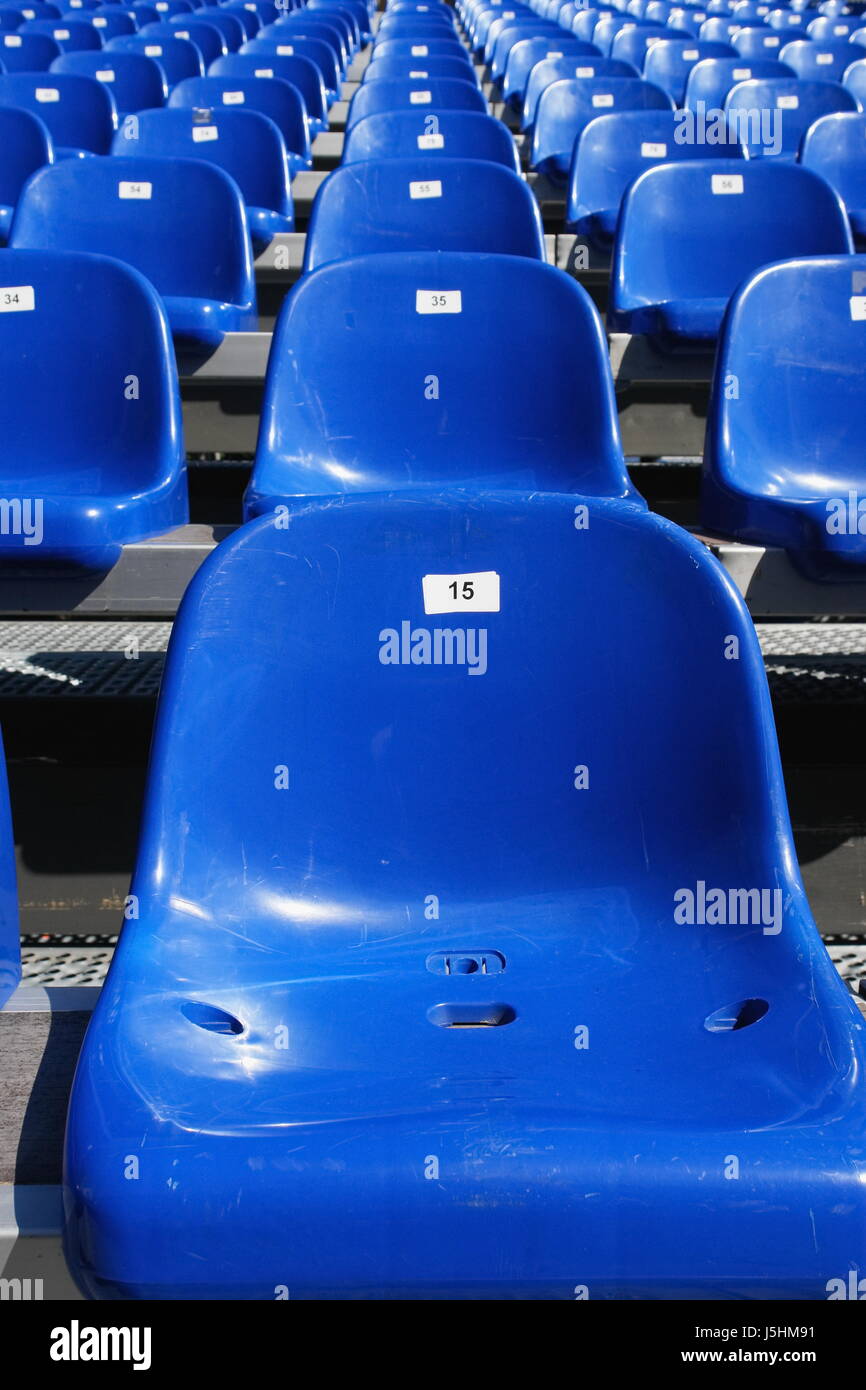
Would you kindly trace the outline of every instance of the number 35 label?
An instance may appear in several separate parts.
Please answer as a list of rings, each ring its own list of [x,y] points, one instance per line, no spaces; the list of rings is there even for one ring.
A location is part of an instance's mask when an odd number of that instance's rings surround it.
[[[416,312],[420,314],[460,314],[462,310],[462,292],[458,290],[437,291],[423,290],[416,290]]]
[[[493,571],[466,574],[429,574],[422,578],[424,609],[426,614],[436,614],[454,612],[500,612],[500,575]]]

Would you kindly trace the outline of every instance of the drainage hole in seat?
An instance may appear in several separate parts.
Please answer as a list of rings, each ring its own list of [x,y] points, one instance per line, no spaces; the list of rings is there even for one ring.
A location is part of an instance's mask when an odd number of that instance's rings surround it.
[[[427,1017],[430,1022],[442,1028],[488,1028],[506,1025],[514,1021],[517,1015],[514,1009],[507,1004],[497,1003],[474,1005],[466,1003],[442,1003],[428,1008]]]
[[[768,1013],[769,1004],[765,999],[751,998],[721,1008],[710,1014],[704,1021],[704,1026],[710,1033],[718,1033],[741,1030],[755,1024]]]
[[[224,1035],[236,1035],[243,1032],[243,1025],[236,1017],[221,1009],[198,1001],[188,1001],[181,1005],[181,1012],[191,1023],[208,1032]]]

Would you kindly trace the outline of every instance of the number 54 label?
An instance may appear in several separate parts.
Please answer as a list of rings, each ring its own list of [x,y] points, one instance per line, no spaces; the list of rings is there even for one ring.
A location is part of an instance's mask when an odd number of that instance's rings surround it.
[[[494,571],[483,572],[460,574],[431,574],[423,576],[422,583],[425,614],[436,614],[452,612],[500,612],[500,575]]]

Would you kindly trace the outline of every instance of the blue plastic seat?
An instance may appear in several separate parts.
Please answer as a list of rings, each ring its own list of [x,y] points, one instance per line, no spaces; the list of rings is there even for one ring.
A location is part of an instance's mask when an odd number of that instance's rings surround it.
[[[767,16],[774,7],[765,0],[739,0],[731,8],[731,18],[741,26],[766,23]]]
[[[488,38],[488,71],[490,78],[498,87],[502,82],[512,48],[523,39],[540,36],[556,40],[561,32],[557,26],[543,20],[525,21],[515,21],[504,19],[496,25],[492,26]]]
[[[193,43],[200,54],[205,70],[216,60],[228,52],[228,46],[221,31],[202,20],[188,17],[182,23],[163,21],[154,22],[143,26],[140,32],[140,36],[158,42],[163,39],[178,39]],[[186,72],[184,76],[196,74]]]
[[[694,67],[688,77],[684,101],[685,109],[697,112],[701,103],[705,113],[723,110],[726,99],[730,91],[741,82],[753,79],[796,77],[792,69],[774,59],[761,59],[749,61],[737,57],[732,59],[720,58],[703,60]]]
[[[56,158],[85,153],[104,154],[108,152],[117,124],[116,108],[109,87],[92,78],[69,73],[16,73],[0,76],[0,106],[19,106],[31,111],[46,124],[54,142]]]
[[[206,22],[211,26],[217,28],[222,35],[230,52],[237,51],[246,39],[246,29],[236,14],[228,14],[222,5],[209,5],[206,9],[201,11],[201,15],[206,17]],[[171,26],[183,29],[189,21],[189,16],[181,14],[170,17],[168,21]]]
[[[454,251],[495,252],[544,260],[545,246],[539,207],[526,183],[510,169],[489,161],[420,155],[410,158],[380,160],[339,166],[320,186],[312,208],[306,242],[304,268],[307,272],[332,261],[376,253],[399,251]]]
[[[731,36],[730,42],[740,55],[748,60],[752,61],[762,58],[772,58],[779,59],[781,51],[786,42],[786,37],[782,34],[766,25],[760,26],[748,26],[741,28]]]
[[[121,5],[116,3],[100,5],[88,12],[88,22],[97,30],[104,45],[111,38],[126,34],[131,34],[137,32],[137,22],[135,16]]]
[[[423,60],[399,57],[378,59],[374,57],[365,70],[363,78],[364,82],[379,80],[415,81],[420,78],[449,78],[467,81],[479,85],[474,69],[460,58],[440,57],[434,56]]]
[[[678,113],[666,110],[624,111],[597,117],[586,126],[575,144],[569,176],[566,220],[569,228],[605,248],[612,244],[622,200],[629,185],[649,168],[657,164],[696,159],[696,145],[678,140],[681,123]],[[729,160],[746,157],[743,147],[736,143],[700,146],[700,158]]]
[[[616,501],[465,489],[425,497],[396,495],[307,502],[285,531],[263,516],[220,545],[190,584],[173,629],[160,700],[133,891],[140,915],[126,923],[82,1050],[71,1098],[65,1156],[66,1256],[86,1296],[107,1299],[316,1300],[573,1300],[576,1280],[594,1299],[825,1299],[829,1280],[866,1261],[860,1157],[866,1113],[864,1024],[816,931],[798,873],[761,650],[743,601],[705,547],[663,518]],[[622,1002],[645,990],[664,1006],[627,1009]],[[135,1182],[118,1179],[133,1152],[142,1154]],[[452,584],[475,608],[449,612]]]
[[[289,83],[301,95],[307,115],[311,140],[327,126],[327,94],[320,70],[310,59],[300,55],[284,55],[241,52],[219,58],[208,68],[208,76],[224,79],[237,77],[254,78],[277,78]]]
[[[712,16],[707,6],[685,8],[681,6],[675,6],[671,12],[665,25],[671,33],[698,39],[702,24]]]
[[[866,578],[866,473],[862,445],[862,381],[866,339],[866,256],[791,260],[767,267],[744,284],[732,302],[722,332],[707,435],[701,509],[703,524],[719,533],[756,544],[783,547],[806,573],[819,578]],[[729,399],[725,381],[738,381],[737,399]]]
[[[847,41],[823,42],[800,38],[785,45],[780,52],[780,60],[792,68],[800,79],[841,82],[847,68],[861,56],[862,50]]]
[[[732,15],[708,15],[707,19],[699,26],[698,39],[705,42],[719,42],[732,44],[734,35],[749,23]]]
[[[799,11],[783,7],[777,7],[770,10],[764,22],[770,27],[788,33],[806,32],[806,26],[809,21],[809,16]]]
[[[610,57],[632,63],[642,72],[645,58],[651,45],[660,39],[669,39],[675,32],[669,27],[646,23],[620,30],[614,35],[610,48]]]
[[[270,357],[255,465],[245,500],[246,517],[272,509],[284,499],[302,496],[464,484],[576,492],[596,496],[634,496],[623,461],[607,347],[598,315],[585,292],[570,277],[537,261],[517,256],[403,252],[337,261],[303,278],[283,304]],[[507,344],[519,345],[522,367],[506,393],[502,391],[502,354]],[[383,382],[394,408],[382,410]],[[452,310],[434,311],[443,293]]]
[[[839,40],[844,41],[864,25],[863,15],[840,14],[836,16],[828,16],[820,15],[810,20],[806,27],[809,38],[820,44]]]
[[[623,200],[614,248],[609,315],[611,328],[658,338],[661,343],[710,342],[717,336],[727,303],[742,281],[764,265],[780,259],[852,252],[853,248],[845,210],[837,194],[813,171],[775,160],[744,161],[696,160],[655,166],[631,184]]]
[[[346,120],[346,130],[365,117],[382,111],[412,109],[432,116],[447,110],[469,110],[487,113],[488,107],[482,92],[474,81],[445,78],[395,81],[387,80],[361,84],[351,100]]]
[[[178,381],[165,314],[156,293],[136,270],[104,256],[70,254],[54,246],[45,250],[7,250],[0,257],[0,370],[4,386],[0,403],[4,499],[20,499],[21,525],[0,533],[0,567],[75,566],[95,570],[106,570],[116,561],[122,544],[162,533],[187,522],[188,507]],[[63,178],[97,168],[97,161],[69,161],[47,171]],[[3,917],[4,878],[0,872],[0,922]]]
[[[329,105],[338,98],[341,85],[341,77],[336,57],[332,49],[320,39],[284,35],[282,39],[274,37],[256,38],[245,42],[239,51],[243,54],[254,54],[258,56],[303,57],[313,62],[318,69],[324,85]]]
[[[51,67],[52,73],[71,73],[89,77],[107,85],[111,91],[119,116],[163,105],[168,95],[168,89],[164,73],[157,61],[138,53],[75,52],[64,54],[55,60]]]
[[[47,127],[39,118],[27,110],[10,107],[0,107],[0,245],[4,245],[7,239],[15,207],[22,189],[31,175],[43,166],[54,162],[53,143]]]
[[[226,332],[256,329],[258,320],[249,233],[240,189],[223,170],[202,160],[141,158],[65,161],[34,174],[20,197],[12,225],[9,245],[15,248],[91,252],[127,261],[150,280],[164,301],[172,331],[180,347],[209,348],[218,344]]]
[[[170,94],[169,107],[193,107],[210,109],[242,107],[257,111],[271,119],[283,135],[292,171],[312,167],[309,122],[303,100],[296,88],[281,78],[239,77],[225,78],[208,76],[189,79],[177,85]]]
[[[536,64],[547,59],[574,54],[601,56],[592,44],[581,41],[574,35],[563,31],[552,36],[540,35],[523,39],[511,47],[502,82],[502,96],[510,106],[520,107],[530,74]]]
[[[644,79],[662,88],[680,108],[684,105],[687,84],[690,74],[699,62],[711,59],[736,57],[736,52],[729,44],[688,39],[664,39],[653,44],[647,53],[643,70]]]
[[[10,4],[9,8],[23,16],[21,21],[44,18],[59,19],[67,5],[58,3],[49,3],[45,0],[22,0],[21,4]],[[6,0],[1,8],[7,8]]]
[[[607,13],[600,16],[592,31],[591,40],[599,49],[603,55],[608,57],[613,56],[611,51],[614,39],[621,29],[643,28],[646,21],[638,20],[626,14],[615,14]]]
[[[544,89],[539,101],[532,136],[530,160],[533,168],[561,181],[565,180],[569,172],[574,144],[590,121],[600,115],[622,110],[673,110],[673,101],[662,89],[640,79],[623,79],[595,78],[584,80],[561,80]]]
[[[520,172],[516,145],[511,134],[502,122],[482,113],[466,111],[442,111],[437,117],[437,129],[432,133],[428,128],[428,117],[404,110],[380,113],[360,120],[346,133],[342,155],[342,164],[389,158],[406,158],[420,153],[428,157],[461,158],[489,160]]]
[[[135,122],[124,122],[114,140],[112,153],[124,157],[203,159],[222,168],[237,184],[244,199],[250,231],[257,248],[267,244],[275,234],[294,230],[293,206],[290,188],[291,175],[282,135],[272,121],[254,110],[222,107],[205,111],[179,108],[141,112]]]
[[[121,36],[108,42],[105,52],[127,52],[138,53],[153,59],[165,74],[166,81],[170,89],[183,80],[196,77],[204,74],[204,64],[200,50],[189,40],[172,37],[166,38],[155,38],[139,34],[132,36]]]
[[[855,242],[859,246],[866,246],[866,114],[849,112],[829,115],[820,118],[809,127],[802,141],[799,158],[800,163],[823,177],[837,192],[845,205]]]
[[[856,110],[856,101],[852,94],[838,83],[796,79],[764,78],[742,82],[732,89],[724,103],[729,127],[748,148],[750,157],[795,159],[802,139],[811,124],[820,117],[832,113]]]
[[[521,118],[521,130],[529,130],[534,125],[540,98],[543,92],[555,82],[565,80],[591,80],[597,78],[612,80],[623,78],[639,79],[640,74],[633,64],[620,60],[593,56],[586,54],[573,58],[569,56],[559,59],[543,59],[532,68],[524,91]]]
[[[348,55],[340,34],[331,24],[313,19],[304,12],[295,12],[271,24],[263,26],[260,32],[261,37],[276,38],[281,42],[293,42],[295,38],[317,39],[328,47],[335,57],[340,75],[345,74],[348,64]]]
[[[5,73],[24,72],[30,73],[47,71],[52,63],[61,53],[60,45],[47,35],[30,33],[24,34],[16,32],[11,34],[3,33],[0,37],[0,60]]]
[[[416,40],[412,38],[388,39],[378,39],[373,47],[376,60],[393,57],[405,57],[412,58],[440,56],[459,57],[472,67],[471,60],[464,47],[456,37],[448,37]]]
[[[234,3],[230,4],[221,3],[218,10],[237,19],[241,23],[246,39],[253,38],[264,27],[257,13],[251,9],[247,9],[245,4]]]
[[[53,38],[61,52],[96,50],[102,48],[102,41],[98,32],[91,24],[82,21],[58,19],[39,19],[25,22],[18,31],[24,36],[29,34],[40,35]]]

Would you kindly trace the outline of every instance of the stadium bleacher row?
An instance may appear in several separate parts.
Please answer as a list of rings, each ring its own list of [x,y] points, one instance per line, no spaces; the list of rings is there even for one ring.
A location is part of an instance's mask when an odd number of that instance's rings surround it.
[[[254,462],[230,534],[203,560],[179,604],[163,676],[134,874],[122,934],[83,1045],[69,1107],[64,1184],[66,1261],[88,1299],[821,1299],[865,1259],[866,1024],[819,938],[798,871],[763,657],[744,599],[703,538],[779,548],[805,583],[833,593],[866,580],[866,500],[859,437],[866,363],[866,5],[632,0],[592,7],[565,0],[391,0],[380,15],[363,0],[0,2],[0,576],[5,584],[98,582],[136,545],[186,528],[191,513],[181,379],[258,335],[261,258],[296,232],[295,189],[315,171],[315,144],[342,127],[340,162],[320,179],[305,226],[300,274],[279,309],[269,349]],[[714,357],[702,477],[700,538],[653,511],[626,466],[606,324],[578,275],[551,264],[540,188],[558,189],[566,230],[610,268],[607,327],[677,372]],[[0,788],[0,1005],[19,981],[12,831],[5,785]]]

